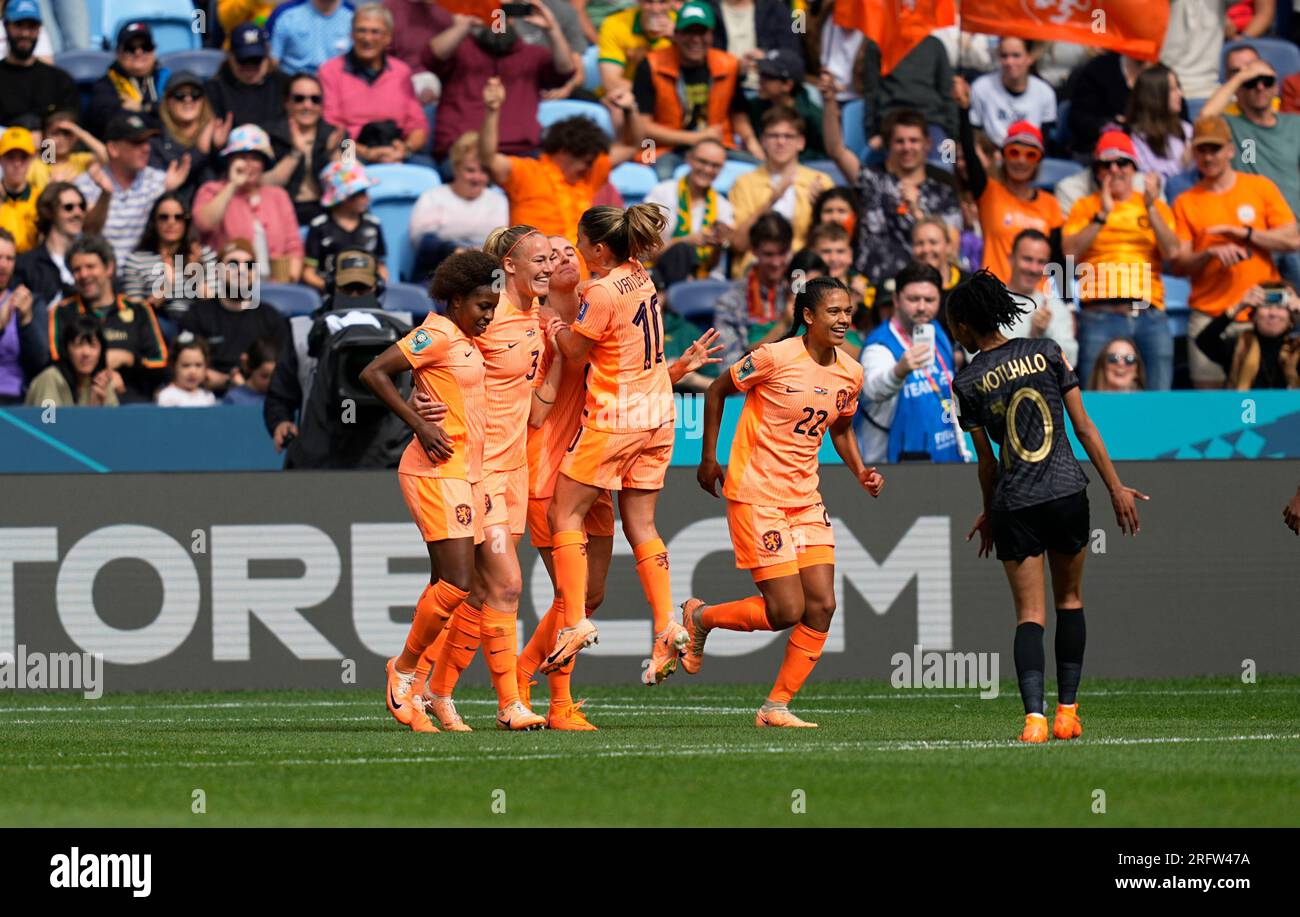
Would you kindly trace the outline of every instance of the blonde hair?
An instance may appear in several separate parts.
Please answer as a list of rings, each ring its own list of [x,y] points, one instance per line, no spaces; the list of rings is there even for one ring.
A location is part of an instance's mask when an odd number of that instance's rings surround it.
[[[620,262],[635,258],[642,260],[655,254],[662,245],[662,233],[667,225],[667,215],[658,205],[641,203],[624,210],[611,206],[593,207],[585,212],[579,222],[579,227],[592,245],[605,244]]]
[[[478,132],[470,132],[460,136],[450,147],[449,154],[453,172],[457,171],[471,154],[477,158],[479,137]]]
[[[159,117],[164,127],[166,134],[175,139],[183,146],[189,149],[194,149],[204,129],[214,116],[212,105],[205,92],[202,96],[200,111],[187,136],[183,135],[180,127],[172,116],[166,101],[164,92],[164,101],[159,107]]]
[[[945,240],[947,249],[946,264],[952,266],[957,264],[958,251],[960,246],[960,235],[959,231],[941,218],[934,216],[926,216],[914,224],[910,237],[914,244],[918,231],[925,226],[933,226],[940,230]]]
[[[500,227],[492,231],[485,240],[482,250],[503,261],[523,239],[531,235],[536,234],[545,238],[535,227],[525,224],[518,224],[508,227]]]

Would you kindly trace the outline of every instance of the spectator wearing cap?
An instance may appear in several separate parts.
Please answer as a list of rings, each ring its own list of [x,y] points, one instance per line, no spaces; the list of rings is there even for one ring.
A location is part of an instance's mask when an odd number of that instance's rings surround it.
[[[37,243],[37,200],[43,187],[34,187],[27,176],[35,151],[32,134],[23,127],[9,127],[0,137],[0,167],[3,177],[0,187],[4,195],[0,203],[0,226],[12,235],[19,253],[26,252]]]
[[[959,85],[960,135],[966,173],[965,188],[976,200],[984,240],[982,266],[987,268],[1005,283],[1010,277],[1011,244],[1023,229],[1036,229],[1052,239],[1054,262],[1060,247],[1060,229],[1065,220],[1059,203],[1052,194],[1034,187],[1045,151],[1042,131],[1030,121],[1017,121],[1006,127],[991,176],[986,170],[976,144],[973,124],[967,110],[973,103],[972,92]]]
[[[1191,144],[1200,181],[1174,200],[1175,231],[1181,243],[1173,264],[1176,273],[1191,276],[1190,306],[1193,311],[1188,321],[1188,338],[1193,341],[1212,320],[1240,302],[1253,286],[1279,282],[1280,276],[1272,256],[1300,248],[1300,236],[1295,217],[1277,185],[1265,176],[1236,172],[1232,165],[1234,150],[1231,130],[1224,117],[1201,117],[1195,122]],[[1195,347],[1188,349],[1189,373],[1195,388],[1221,388],[1226,377],[1223,368]],[[1244,326],[1245,315],[1238,317],[1237,328]]]
[[[291,75],[303,73],[312,74],[328,59],[346,53],[351,44],[351,29],[353,17],[353,4],[344,0],[294,0],[278,7],[266,24],[270,39],[270,55],[282,72]]]
[[[83,231],[86,206],[84,195],[72,183],[56,181],[45,187],[36,202],[38,244],[18,257],[14,276],[17,281],[31,290],[39,308],[44,309],[49,303],[57,303],[72,291],[74,279],[66,263],[66,254],[71,244]]]
[[[241,357],[255,340],[264,339],[274,342],[277,349],[289,339],[289,325],[283,315],[253,292],[256,288],[256,255],[249,239],[235,238],[226,243],[220,256],[222,274],[212,297],[194,301],[179,322],[181,328],[206,340],[211,348],[205,386],[216,393],[245,383],[240,369]]]
[[[639,0],[635,5],[606,16],[599,29],[598,60],[601,82],[605,91],[611,91],[621,86],[631,88],[634,71],[649,51],[670,47],[676,12],[669,0]]]
[[[924,38],[903,57],[887,75],[881,74],[881,52],[877,43],[869,39],[865,43],[863,66],[863,96],[866,106],[866,130],[872,150],[881,148],[880,129],[884,118],[892,111],[906,109],[920,111],[933,131],[944,137],[955,137],[958,129],[956,105],[952,97],[954,75],[943,42],[931,35]]]
[[[159,313],[173,320],[183,317],[190,307],[191,300],[212,295],[209,288],[214,279],[213,269],[216,263],[216,254],[209,248],[200,244],[193,226],[192,215],[184,198],[177,192],[167,192],[159,197],[152,209],[140,242],[121,268],[122,288],[128,298],[147,302]]]
[[[306,225],[322,213],[319,173],[328,164],[342,155],[343,130],[322,119],[323,90],[318,78],[308,74],[299,74],[288,81],[284,115],[266,126],[277,163],[266,175],[265,182],[284,187],[293,201],[299,225]]]
[[[503,30],[495,31],[472,17],[454,14],[451,25],[433,39],[434,74],[442,81],[443,91],[434,125],[432,154],[443,167],[452,145],[462,134],[478,130],[485,116],[484,87],[494,75],[502,81],[505,100],[495,149],[505,156],[526,156],[536,154],[542,137],[536,113],[545,90],[562,88],[573,74],[573,59],[561,29],[548,9],[540,6],[537,15],[548,21],[553,41],[550,49],[521,41],[514,25],[506,18]]]
[[[1061,235],[1064,254],[1075,259],[1076,290],[1082,307],[1079,319],[1079,359],[1075,361],[1085,386],[1087,369],[1108,341],[1118,336],[1135,340],[1147,369],[1149,389],[1168,390],[1173,382],[1173,341],[1167,321],[1161,272],[1164,259],[1175,257],[1179,248],[1172,211],[1160,197],[1160,177],[1149,172],[1141,176],[1143,190],[1135,192],[1136,150],[1131,139],[1119,130],[1102,133],[1094,151],[1092,167],[1098,190],[1078,200],[1072,207]]]
[[[748,117],[744,95],[739,88],[740,62],[733,56],[712,46],[716,17],[712,7],[700,0],[691,0],[679,9],[674,30],[672,47],[651,51],[636,69],[633,84],[637,107],[647,115],[645,133],[657,146],[656,170],[662,180],[670,177],[683,159],[680,150],[706,139],[717,139],[728,149],[728,157],[757,162],[765,155]]]
[[[115,269],[113,249],[102,236],[81,236],[70,246],[67,256],[68,265],[74,276],[76,292],[49,311],[46,339],[50,346],[49,359],[53,363],[63,358],[57,347],[63,339],[62,329],[82,314],[94,314],[103,322],[107,368],[114,373],[113,388],[123,402],[150,401],[155,388],[163,381],[168,358],[167,346],[152,306],[114,293],[113,280]]]
[[[712,38],[714,48],[727,52],[740,61],[745,88],[756,91],[758,84],[757,64],[769,54],[778,50],[798,60],[801,72],[803,67],[802,52],[798,35],[792,26],[790,6],[782,0],[705,0],[714,13],[716,25]]]
[[[724,255],[731,242],[736,221],[735,212],[727,196],[716,190],[713,185],[726,161],[726,149],[716,140],[705,140],[692,146],[686,153],[687,173],[680,178],[670,178],[654,186],[643,201],[659,205],[669,216],[662,233],[665,249],[655,258],[655,271],[665,287],[681,280],[706,278],[725,279]]]
[[[157,51],[152,32],[147,22],[137,20],[126,23],[119,29],[116,39],[116,56],[105,75],[93,83],[88,113],[91,133],[102,134],[107,123],[117,114],[128,112],[139,114],[151,127],[160,127],[159,111],[169,71],[158,64]]]
[[[602,129],[590,119],[578,114],[550,124],[542,141],[542,155],[538,158],[509,156],[499,151],[500,119],[507,97],[502,81],[492,77],[482,91],[486,112],[479,136],[478,154],[493,180],[503,188],[510,202],[511,223],[531,225],[547,236],[563,236],[576,244],[577,224],[583,213],[594,205],[613,168],[639,154],[642,120],[636,111],[630,91],[621,88],[603,96],[606,106],[620,109],[624,116],[620,138],[612,145]]]
[[[1030,72],[1033,62],[1026,39],[1006,35],[998,43],[999,71],[978,77],[969,88],[969,121],[987,149],[1004,147],[1012,125],[1027,122],[1042,134],[1050,134],[1056,120],[1056,94],[1049,84]]]
[[[757,94],[748,100],[750,122],[759,125],[766,111],[773,108],[794,108],[805,121],[805,146],[799,156],[800,162],[829,159],[821,126],[824,115],[824,109],[813,100],[804,84],[803,59],[785,50],[776,49],[767,52],[757,64],[758,83]]]
[[[428,138],[427,119],[412,86],[410,68],[399,59],[386,53],[392,39],[392,18],[387,9],[377,3],[368,3],[357,9],[352,21],[352,46],[349,52],[322,63],[318,74],[324,98],[322,114],[325,120],[344,129],[356,143],[358,156],[367,162],[400,163],[421,152]]]
[[[4,12],[4,24],[8,45],[8,53],[0,64],[0,83],[5,89],[0,95],[0,124],[11,125],[20,114],[35,114],[40,118],[55,110],[78,111],[81,105],[75,81],[65,72],[35,57],[35,49],[41,32],[42,14],[37,0],[8,0]]]
[[[265,31],[255,23],[245,22],[230,32],[230,46],[225,60],[215,75],[206,82],[206,88],[215,118],[223,122],[224,131],[245,124],[265,125],[282,115],[283,98],[288,77],[277,68],[269,58],[269,46]],[[225,143],[219,129],[213,139],[213,148],[221,148]]]
[[[246,124],[234,129],[225,148],[221,152],[226,171],[226,179],[210,181],[201,186],[195,196],[193,207],[194,221],[203,242],[219,252],[230,239],[243,238],[251,241],[261,273],[278,282],[299,282],[303,266],[303,246],[292,202],[284,188],[264,183],[263,178],[272,161],[272,149],[266,132],[256,125]]]
[[[409,228],[411,242],[417,253],[415,275],[422,278],[431,274],[446,257],[460,250],[481,248],[492,229],[510,224],[509,202],[502,192],[489,186],[489,175],[478,154],[479,132],[472,132],[461,136],[449,151],[453,178],[451,182],[434,186],[421,194],[411,210]]]
[[[162,193],[180,188],[188,177],[191,162],[186,155],[170,163],[165,171],[150,166],[150,140],[159,133],[136,112],[116,115],[109,123],[106,132],[108,163],[104,169],[94,164],[73,183],[82,192],[91,208],[86,217],[86,232],[101,233],[113,247],[117,264],[124,264],[139,241],[154,203]]]
[[[159,111],[160,132],[150,139],[150,166],[163,170],[188,155],[190,159],[190,170],[185,182],[178,189],[187,201],[191,200],[199,185],[211,176],[214,149],[221,149],[215,141],[218,127],[201,78],[188,70],[169,74],[164,91],[164,98]]]
[[[321,203],[326,211],[310,223],[305,244],[305,256],[302,282],[323,293],[328,287],[327,279],[334,273],[336,255],[343,250],[363,251],[377,259],[379,278],[387,283],[386,252],[380,221],[369,209],[368,190],[380,182],[366,174],[362,165],[354,159],[349,162],[339,161],[330,163],[321,173],[322,192]]]

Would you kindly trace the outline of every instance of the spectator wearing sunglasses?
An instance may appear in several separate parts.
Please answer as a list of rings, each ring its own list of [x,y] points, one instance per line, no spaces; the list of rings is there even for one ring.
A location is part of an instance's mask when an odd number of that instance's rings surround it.
[[[283,114],[282,107],[288,76],[275,67],[269,56],[269,42],[265,31],[254,22],[245,22],[230,32],[230,45],[227,57],[215,76],[208,80],[205,86],[215,117],[222,122],[225,132],[244,124],[266,125]],[[224,147],[224,136],[214,135],[213,149]]]
[[[150,26],[145,21],[131,21],[120,27],[116,40],[116,56],[105,75],[93,84],[88,112],[88,126],[93,134],[102,135],[105,126],[115,115],[125,112],[138,114],[152,127],[160,127],[159,112],[168,71],[159,66],[156,46]]]
[[[1195,346],[1226,371],[1228,389],[1243,391],[1253,389],[1300,389],[1297,365],[1300,361],[1300,339],[1292,334],[1300,318],[1300,299],[1290,287],[1278,285],[1252,287],[1241,301],[1210,322],[1195,338]],[[1240,317],[1249,317],[1252,325],[1232,340],[1226,333],[1229,326]]]
[[[281,5],[267,21],[266,26],[270,39],[270,55],[277,63],[280,70],[292,76],[302,73],[315,74],[320,65],[330,58],[346,53],[351,44],[352,4],[339,0],[301,0]]]
[[[72,242],[82,233],[87,204],[83,195],[72,183],[55,181],[45,188],[37,199],[37,229],[40,241],[36,246],[18,257],[15,273],[16,280],[30,289],[41,313],[39,327],[44,327],[43,312],[46,305],[57,302],[74,292],[74,278],[66,263],[65,255]]]
[[[1203,118],[1223,114],[1230,99],[1235,99],[1241,114],[1226,114],[1225,118],[1231,131],[1235,149],[1233,167],[1239,172],[1265,176],[1276,184],[1293,213],[1300,213],[1300,116],[1276,111],[1278,94],[1276,72],[1267,61],[1256,57],[1228,71],[1228,79],[1210,99],[1202,111]],[[1276,258],[1281,274],[1291,283],[1300,283],[1300,256],[1293,252],[1278,253]],[[1231,54],[1230,61],[1237,62],[1241,57]]]
[[[1092,366],[1085,386],[1089,391],[1131,393],[1146,390],[1145,366],[1133,340],[1121,337],[1109,340],[1098,354]]]
[[[221,147],[216,143],[218,123],[214,117],[200,78],[192,72],[183,71],[169,75],[165,89],[164,100],[159,113],[161,132],[150,139],[150,166],[163,171],[188,155],[190,159],[190,169],[186,180],[178,189],[187,205],[200,185],[212,177],[212,151]]]
[[[267,125],[276,164],[266,175],[266,183],[282,186],[291,197],[299,224],[304,226],[325,212],[320,202],[322,190],[318,175],[333,160],[340,156],[344,136],[343,130],[323,120],[323,94],[319,80],[309,74],[298,74],[288,83],[283,115]]]
[[[1065,255],[1075,258],[1075,282],[1082,309],[1079,320],[1079,366],[1083,369],[1108,340],[1121,336],[1135,341],[1149,371],[1151,390],[1167,390],[1172,386],[1173,344],[1166,316],[1161,268],[1164,260],[1175,256],[1179,249],[1172,210],[1160,197],[1160,177],[1150,173],[1138,175],[1134,142],[1124,133],[1114,130],[1102,133],[1094,152],[1092,169],[1098,190],[1080,199],[1073,205],[1063,231],[1062,246]]]
[[[123,290],[129,299],[147,302],[158,314],[179,321],[188,313],[192,298],[210,296],[209,285],[217,259],[213,250],[199,243],[185,198],[177,192],[169,192],[158,198],[153,207],[138,246],[127,258],[122,270]]]

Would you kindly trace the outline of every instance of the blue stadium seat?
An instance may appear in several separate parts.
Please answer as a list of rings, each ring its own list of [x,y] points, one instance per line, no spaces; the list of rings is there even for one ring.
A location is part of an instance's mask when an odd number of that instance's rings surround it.
[[[866,106],[864,101],[859,99],[843,104],[841,110],[841,125],[843,141],[846,148],[854,152],[860,160],[865,159],[869,149],[865,125]]]
[[[590,45],[582,56],[585,80],[584,87],[589,91],[594,91],[602,85],[599,68],[599,53],[597,45]]]
[[[739,177],[753,171],[757,168],[757,164],[735,161],[728,159],[719,173],[713,184],[714,189],[723,194],[728,194]],[[673,178],[680,178],[689,171],[689,164],[683,163],[677,167],[673,174]]]
[[[79,116],[87,111],[93,84],[105,74],[115,58],[112,52],[94,49],[66,51],[55,55],[54,64],[69,74],[77,85],[79,95],[80,109]]]
[[[1037,178],[1034,183],[1034,187],[1045,190],[1052,191],[1058,182],[1086,169],[1084,165],[1073,160],[1051,158],[1047,157],[1041,161]]]
[[[185,71],[191,72],[203,79],[208,79],[215,75],[226,57],[220,49],[206,48],[199,48],[191,50],[178,51],[161,56],[159,60],[161,66],[174,73]]]
[[[433,303],[426,289],[418,285],[406,283],[393,283],[386,286],[383,304],[386,311],[395,312],[409,312],[415,325],[422,323],[425,317],[433,308]]]
[[[732,284],[728,281],[710,279],[681,281],[670,286],[667,293],[670,306],[682,318],[706,328],[713,324],[716,303],[721,296],[729,290]]]
[[[387,251],[387,263],[390,282],[395,283],[409,278],[409,273],[414,267],[414,251],[409,238],[410,212],[415,202],[424,191],[443,183],[433,168],[408,164],[381,164],[367,167],[367,174],[380,182],[370,192],[371,210],[380,221]]]
[[[1186,102],[1190,119],[1194,122],[1199,116],[1208,99],[1187,99]]]
[[[1279,81],[1300,71],[1300,48],[1288,40],[1279,38],[1261,37],[1227,43],[1223,48],[1220,64],[1220,80],[1226,80],[1226,59],[1228,54],[1235,49],[1246,46],[1252,47],[1276,70]]]
[[[315,290],[304,285],[267,282],[262,282],[260,286],[261,298],[263,302],[272,306],[287,317],[312,314],[321,306],[321,298]]]
[[[141,20],[149,23],[159,55],[185,50],[197,49],[202,46],[202,36],[196,29],[196,21],[191,3],[179,4],[174,0],[102,0],[99,22],[102,47],[113,48],[118,30],[128,21]],[[96,29],[92,21],[92,35]]]
[[[1172,206],[1175,198],[1193,186],[1200,179],[1199,172],[1193,168],[1189,170],[1175,175],[1166,180],[1165,189],[1166,201]]]
[[[629,206],[640,203],[659,180],[653,168],[636,162],[624,162],[611,171],[609,180],[624,198],[625,203]]]
[[[611,139],[614,135],[612,119],[608,110],[604,105],[578,100],[562,99],[560,100],[544,100],[538,106],[538,120],[543,130],[558,121],[577,115],[584,116],[597,123]]]

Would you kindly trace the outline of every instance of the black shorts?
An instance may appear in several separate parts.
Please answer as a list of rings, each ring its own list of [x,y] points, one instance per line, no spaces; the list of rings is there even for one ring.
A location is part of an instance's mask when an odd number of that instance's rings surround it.
[[[991,513],[992,532],[998,560],[1017,561],[1041,554],[1046,550],[1069,555],[1076,554],[1086,546],[1090,538],[1089,505],[1085,489],[1075,494],[1016,510],[996,510]]]

